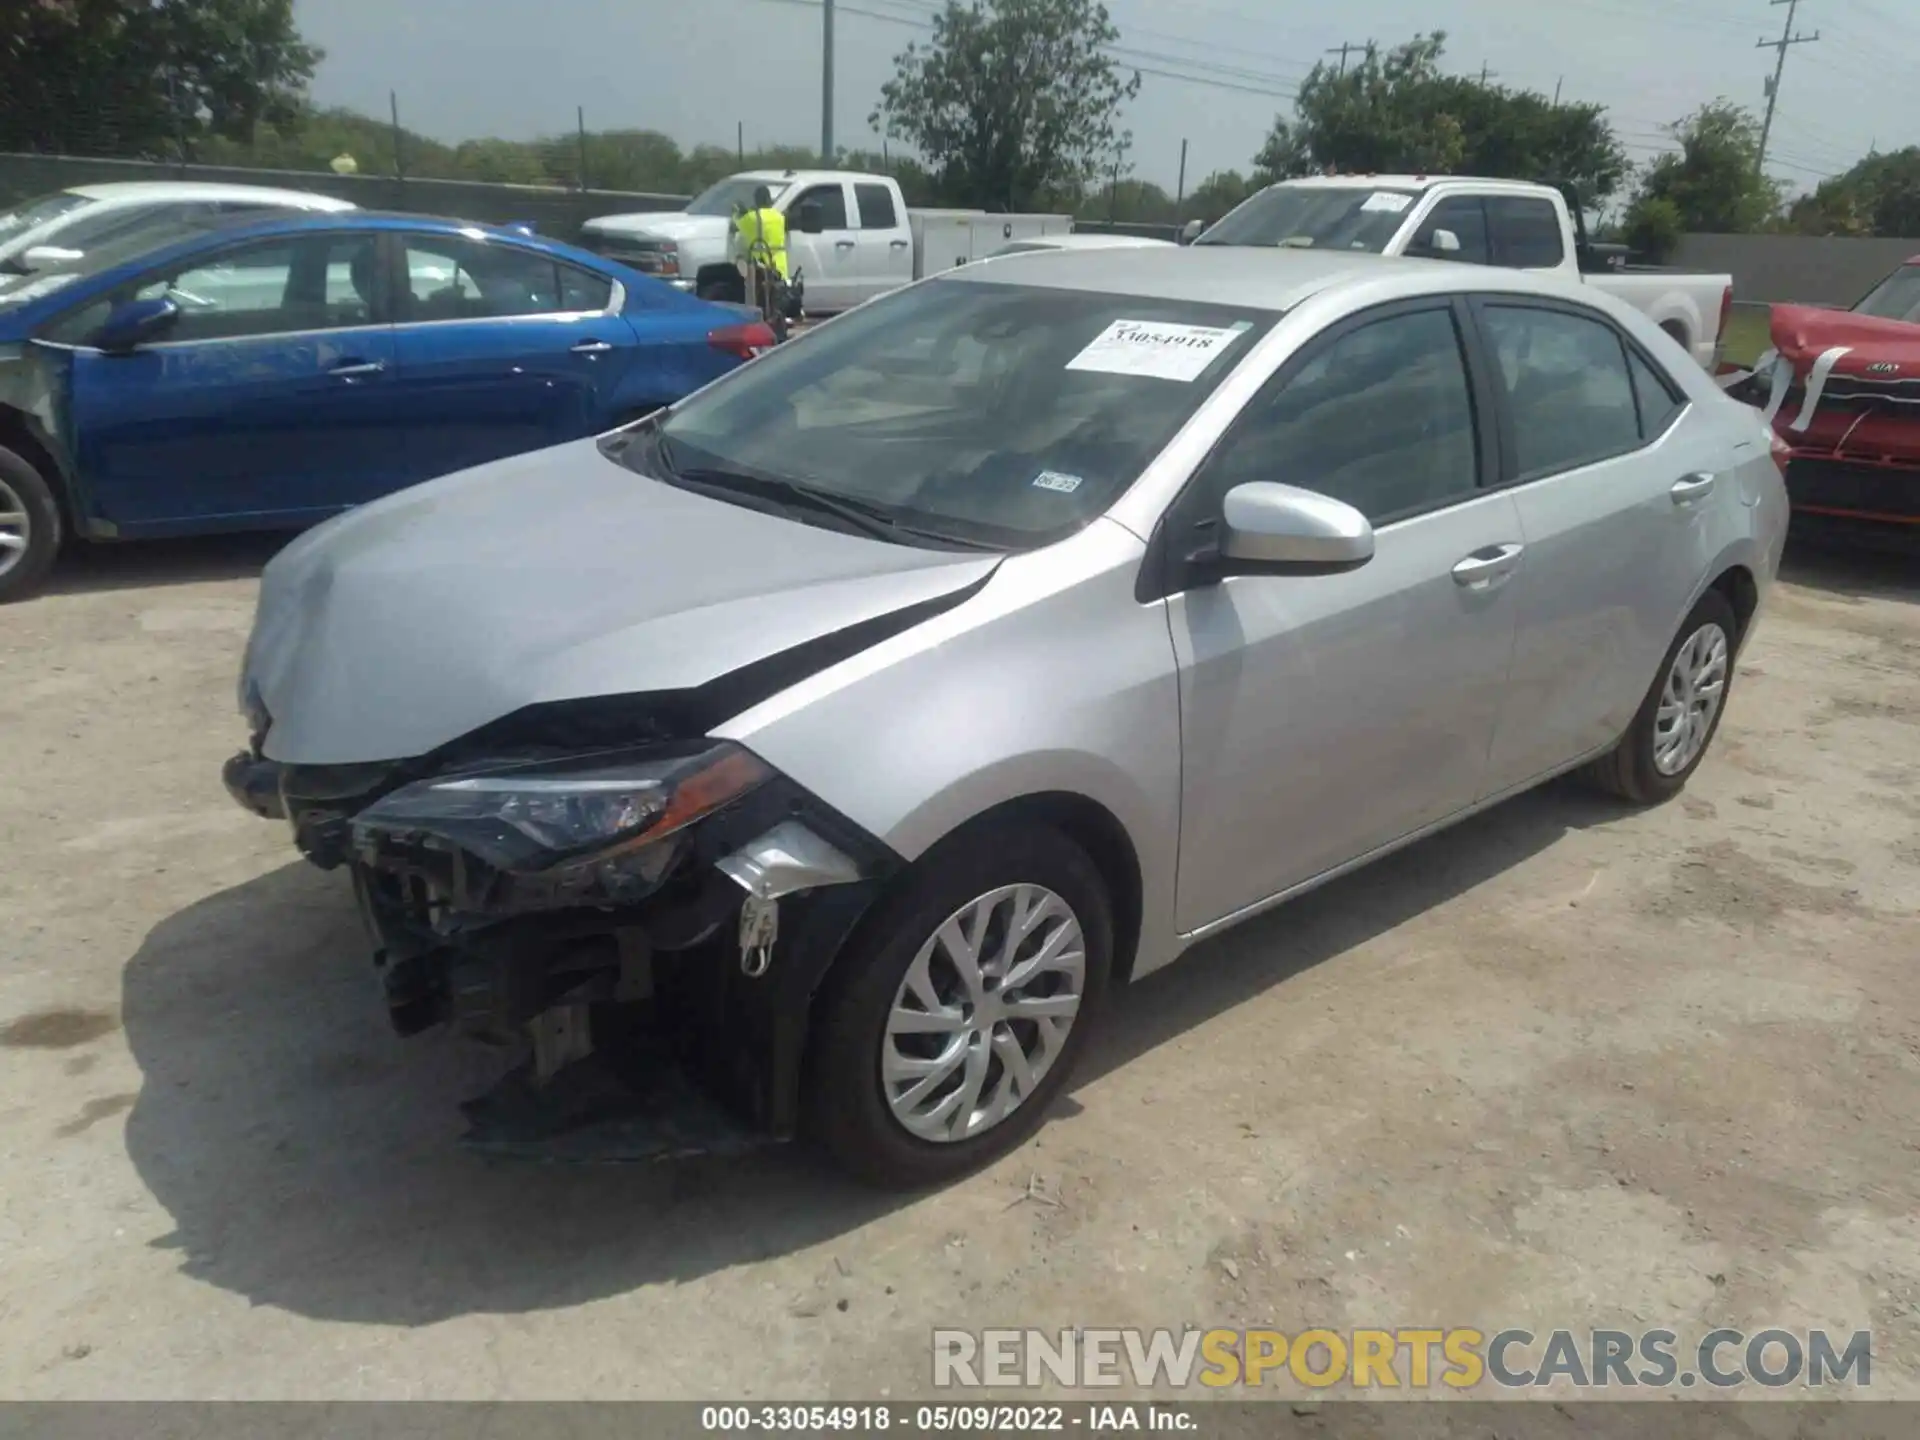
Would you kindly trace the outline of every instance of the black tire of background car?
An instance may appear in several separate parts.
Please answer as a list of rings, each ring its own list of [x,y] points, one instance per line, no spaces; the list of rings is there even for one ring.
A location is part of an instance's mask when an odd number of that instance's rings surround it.
[[[1111,903],[1097,868],[1081,848],[1057,830],[1039,824],[993,823],[952,837],[930,850],[861,927],[833,968],[817,1000],[804,1082],[807,1126],[841,1164],[870,1185],[897,1190],[940,1184],[990,1162],[1021,1144],[1037,1129],[1071,1073],[1103,1007],[1113,954]],[[1063,1051],[1035,1091],[1009,1118],[977,1137],[941,1145],[908,1134],[892,1116],[880,1083],[880,1057],[888,1017],[905,972],[922,944],[954,912],[988,891],[1018,882],[1044,885],[1070,904],[1080,922],[1088,953],[1082,1002]]]
[[[1682,790],[1709,751],[1730,700],[1740,628],[1733,607],[1719,590],[1709,590],[1691,611],[1668,648],[1641,707],[1619,744],[1610,752],[1585,766],[1579,773],[1592,784],[1609,793],[1638,805],[1653,805],[1667,800]],[[1729,639],[1728,669],[1719,708],[1699,754],[1682,772],[1671,776],[1660,773],[1654,763],[1654,733],[1659,705],[1668,673],[1682,644],[1706,623],[1717,623]]]
[[[48,484],[37,468],[13,451],[0,446],[0,473],[9,488],[20,497],[28,515],[28,545],[22,559],[0,577],[0,604],[25,598],[38,588],[53,565],[62,543],[62,522],[59,506]]]

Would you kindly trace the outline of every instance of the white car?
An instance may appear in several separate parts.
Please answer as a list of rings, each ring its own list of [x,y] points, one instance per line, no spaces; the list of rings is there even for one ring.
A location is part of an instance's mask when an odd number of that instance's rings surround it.
[[[1174,242],[1153,238],[1102,232],[1076,232],[1067,234],[1049,235],[1016,241],[997,249],[989,258],[1044,251],[1079,251],[1121,248],[1170,247]]]
[[[289,210],[336,212],[356,209],[352,202],[316,193],[234,184],[159,181],[110,183],[79,186],[38,197],[0,214],[0,270],[23,275],[84,258],[86,251],[108,242],[119,242],[143,228],[217,221],[224,217]]]

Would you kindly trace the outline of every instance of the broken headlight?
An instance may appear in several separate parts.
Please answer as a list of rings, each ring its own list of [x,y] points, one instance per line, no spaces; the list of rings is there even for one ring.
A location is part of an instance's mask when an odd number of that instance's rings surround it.
[[[386,838],[401,841],[439,840],[501,871],[522,875],[549,872],[589,860],[597,866],[629,856],[672,835],[757,787],[773,774],[761,760],[729,741],[698,750],[617,752],[534,763],[416,782],[383,797],[353,818],[355,847],[367,848]]]

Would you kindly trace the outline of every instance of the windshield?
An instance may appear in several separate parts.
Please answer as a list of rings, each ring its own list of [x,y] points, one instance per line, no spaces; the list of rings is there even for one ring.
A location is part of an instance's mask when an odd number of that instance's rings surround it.
[[[776,202],[789,186],[782,182],[735,177],[718,182],[691,201],[686,208],[687,214],[707,216],[731,216],[737,210],[751,208],[755,189],[765,184]]]
[[[1303,184],[1289,184],[1266,189],[1237,207],[1195,241],[1196,245],[1299,247],[1382,253],[1417,197],[1414,191]]]
[[[679,472],[719,471],[797,483],[949,539],[1015,550],[1049,543],[1090,522],[1131,484],[1276,317],[1261,310],[1026,286],[937,280],[861,306],[797,343],[774,350],[711,391],[690,400],[661,426],[660,458]]]
[[[149,215],[138,225],[122,231],[88,249],[77,258],[45,267],[35,273],[41,277],[63,277],[63,282],[106,271],[139,258],[145,254],[209,232],[225,224],[238,224],[263,218],[257,214],[220,217],[163,212]],[[9,288],[0,288],[0,304],[18,302],[23,284],[17,283]]]
[[[1909,264],[1893,272],[1852,308],[1855,312],[1877,318],[1910,322],[1916,320],[1916,312],[1920,312],[1920,265]]]
[[[72,210],[90,203],[84,195],[63,191],[34,198],[15,208],[0,214],[0,243],[18,237],[24,232],[38,227]]]

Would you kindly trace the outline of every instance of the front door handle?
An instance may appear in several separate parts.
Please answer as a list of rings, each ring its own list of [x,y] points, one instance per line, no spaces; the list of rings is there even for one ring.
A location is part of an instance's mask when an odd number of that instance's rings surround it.
[[[335,378],[348,379],[367,378],[383,372],[386,367],[384,362],[372,362],[356,360],[345,360],[332,367],[328,373]]]
[[[1716,486],[1717,476],[1707,473],[1697,473],[1683,477],[1670,488],[1671,498],[1676,506],[1687,506],[1707,497]]]
[[[570,347],[571,353],[587,355],[596,355],[609,352],[615,348],[611,343],[596,339],[590,339],[578,343]]]
[[[835,241],[835,249],[854,249],[856,242],[850,239]]]
[[[1460,561],[1452,568],[1453,579],[1462,587],[1474,590],[1488,590],[1503,582],[1517,570],[1524,548],[1522,544],[1510,542],[1482,547]]]

